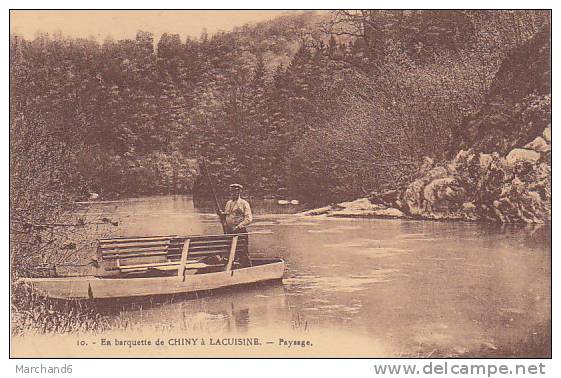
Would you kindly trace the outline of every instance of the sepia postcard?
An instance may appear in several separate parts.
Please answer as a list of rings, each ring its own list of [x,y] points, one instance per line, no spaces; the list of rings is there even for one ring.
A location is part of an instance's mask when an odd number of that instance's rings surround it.
[[[10,10],[9,53],[10,105],[10,358],[257,358],[552,358],[551,10],[355,10]]]

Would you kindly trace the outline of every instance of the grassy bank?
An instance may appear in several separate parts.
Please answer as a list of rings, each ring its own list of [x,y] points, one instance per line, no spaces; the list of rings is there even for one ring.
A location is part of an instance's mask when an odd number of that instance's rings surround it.
[[[99,313],[95,305],[89,302],[79,301],[59,301],[48,298],[35,291],[30,285],[16,281],[11,287],[11,335],[19,335],[28,333],[43,334],[56,333],[61,334],[83,332],[101,332],[109,329],[109,320]]]

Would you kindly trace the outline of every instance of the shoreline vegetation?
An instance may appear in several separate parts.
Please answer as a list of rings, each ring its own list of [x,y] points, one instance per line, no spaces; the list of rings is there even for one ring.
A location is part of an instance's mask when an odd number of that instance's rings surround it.
[[[40,33],[32,40],[10,34],[10,254],[13,330],[51,329],[51,318],[70,311],[16,285],[17,277],[29,274],[29,268],[63,261],[75,254],[85,220],[66,221],[73,205],[94,193],[100,200],[168,193],[209,193],[198,176],[197,158],[204,157],[220,189],[235,181],[250,189],[250,195],[296,199],[311,205],[340,204],[307,211],[308,215],[396,217],[502,222],[550,223],[551,215],[551,115],[550,12],[544,11],[335,11],[328,13],[301,12],[211,35],[182,39],[180,35],[164,33],[158,41],[148,31],[139,31],[134,39],[100,41]],[[63,322],[76,331],[97,315],[78,308]],[[109,219],[94,220],[94,226],[112,227]]]
[[[70,301],[62,302],[48,298],[39,293],[29,285],[16,280],[11,285],[11,334],[14,336],[32,333],[39,334],[63,334],[85,332],[102,332],[111,328],[109,324],[109,319],[99,313],[94,304],[83,301]]]

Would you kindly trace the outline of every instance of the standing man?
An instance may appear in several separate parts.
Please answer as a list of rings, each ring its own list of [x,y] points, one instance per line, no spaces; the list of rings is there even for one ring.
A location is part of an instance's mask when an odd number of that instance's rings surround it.
[[[231,199],[226,203],[224,211],[218,214],[226,225],[226,234],[244,234],[248,232],[246,228],[252,221],[252,214],[250,206],[248,202],[240,197],[243,189],[243,186],[239,184],[230,184],[229,188]],[[240,235],[239,240],[246,240],[246,249],[245,254],[240,254],[235,257],[242,266],[251,266],[248,250],[248,235]]]

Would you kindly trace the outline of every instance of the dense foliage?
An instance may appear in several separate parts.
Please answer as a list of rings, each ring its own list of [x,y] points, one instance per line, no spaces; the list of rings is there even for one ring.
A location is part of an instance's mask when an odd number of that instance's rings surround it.
[[[196,168],[192,160],[205,155],[221,184],[234,180],[247,184],[253,194],[273,194],[281,187],[306,200],[326,201],[355,195],[384,185],[395,185],[411,175],[423,155],[444,158],[463,116],[479,108],[502,59],[514,48],[547,24],[546,12],[406,11],[339,11],[326,15],[307,13],[284,16],[268,22],[242,27],[230,32],[181,41],[179,35],[163,34],[157,42],[149,32],[139,31],[135,39],[97,41],[39,34],[33,41],[11,36],[11,91],[12,120],[38,113],[47,126],[54,144],[61,143],[69,156],[74,189],[97,192],[105,196],[186,192],[192,189]]]

